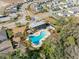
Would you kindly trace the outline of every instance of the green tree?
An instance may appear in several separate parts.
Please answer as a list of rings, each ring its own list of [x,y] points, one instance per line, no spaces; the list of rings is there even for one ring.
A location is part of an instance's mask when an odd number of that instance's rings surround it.
[[[11,38],[13,35],[12,29],[7,29],[6,31],[8,38]]]

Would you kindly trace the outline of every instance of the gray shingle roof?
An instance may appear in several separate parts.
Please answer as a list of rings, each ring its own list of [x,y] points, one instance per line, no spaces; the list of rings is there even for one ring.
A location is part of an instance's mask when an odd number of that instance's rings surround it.
[[[33,28],[43,24],[45,24],[45,22],[44,21],[40,21],[38,22],[34,22],[30,23],[29,27]]]
[[[0,41],[8,40],[7,39],[6,31],[4,30],[0,30]]]

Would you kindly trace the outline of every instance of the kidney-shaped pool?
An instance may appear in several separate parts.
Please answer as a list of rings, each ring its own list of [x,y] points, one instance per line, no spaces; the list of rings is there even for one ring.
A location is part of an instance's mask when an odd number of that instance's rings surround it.
[[[38,45],[41,40],[46,36],[46,32],[45,31],[41,31],[40,34],[35,36],[36,35],[29,35],[29,40],[36,45]]]

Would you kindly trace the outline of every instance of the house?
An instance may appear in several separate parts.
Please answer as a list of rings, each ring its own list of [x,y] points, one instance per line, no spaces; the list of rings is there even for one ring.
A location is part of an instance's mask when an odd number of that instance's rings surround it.
[[[38,21],[40,22],[32,22],[29,26],[29,28],[32,28],[38,30],[49,28],[47,29],[53,29],[54,27],[50,25],[50,24],[43,21]]]
[[[23,0],[2,0],[2,1],[7,3],[11,4],[15,3],[14,4],[26,2]]]
[[[7,7],[6,6],[5,13],[15,13],[20,10],[20,9],[23,4],[24,3],[19,3],[17,4],[11,5]]]
[[[5,22],[11,20],[9,16],[5,17],[1,16],[3,17],[0,17],[0,22]]]
[[[4,41],[8,39],[7,36],[6,31],[3,29],[1,29],[0,32],[0,41]]]
[[[32,2],[34,0],[23,0],[26,2]]]
[[[42,24],[46,24],[45,23],[44,21],[38,21],[40,22],[34,21],[36,22],[33,22],[29,24],[29,28],[33,28],[38,26]]]
[[[9,4],[0,0],[0,15],[4,15],[5,7]]]
[[[79,0],[77,0],[77,4],[79,5]]]
[[[49,0],[33,0],[36,2],[40,2],[41,3],[51,1]]]
[[[0,15],[4,15],[5,9],[10,6],[12,5],[12,6],[17,4],[20,3],[18,4],[23,3],[26,1],[22,0],[0,0]],[[15,11],[17,10],[15,6],[12,10],[11,8],[11,12],[17,12]]]
[[[74,5],[74,0],[66,0],[68,8],[69,7],[73,7]]]
[[[13,52],[14,51],[10,40],[7,40],[3,42],[0,44],[0,54],[8,54],[9,52]]]
[[[61,0],[52,0],[52,3],[55,5],[53,6],[58,5],[59,5],[59,4]]]

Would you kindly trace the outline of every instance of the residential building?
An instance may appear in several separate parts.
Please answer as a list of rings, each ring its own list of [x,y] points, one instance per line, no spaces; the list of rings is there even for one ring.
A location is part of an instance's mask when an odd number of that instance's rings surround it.
[[[66,1],[68,5],[68,6],[72,6],[77,5],[79,4],[79,0],[66,0]]]
[[[14,51],[10,40],[7,40],[1,43],[0,44],[0,54],[8,54],[9,52],[13,52]],[[1,37],[0,36],[0,38],[1,38]]]
[[[10,17],[2,17],[1,19],[0,17],[0,22],[3,22],[11,20]]]
[[[74,5],[74,1],[72,0],[66,0],[68,8],[69,7],[75,6]]]
[[[7,36],[6,31],[3,29],[1,29],[0,32],[0,40],[1,42],[4,41],[8,39]]]
[[[26,2],[32,2],[34,0],[23,0]]]
[[[49,28],[47,29],[51,29],[55,28],[50,25],[50,24],[43,21],[38,21],[40,22],[34,22],[29,25],[29,29],[30,28],[38,30],[44,29]]]
[[[26,1],[22,0],[1,0],[4,2],[11,4],[23,3]]]

